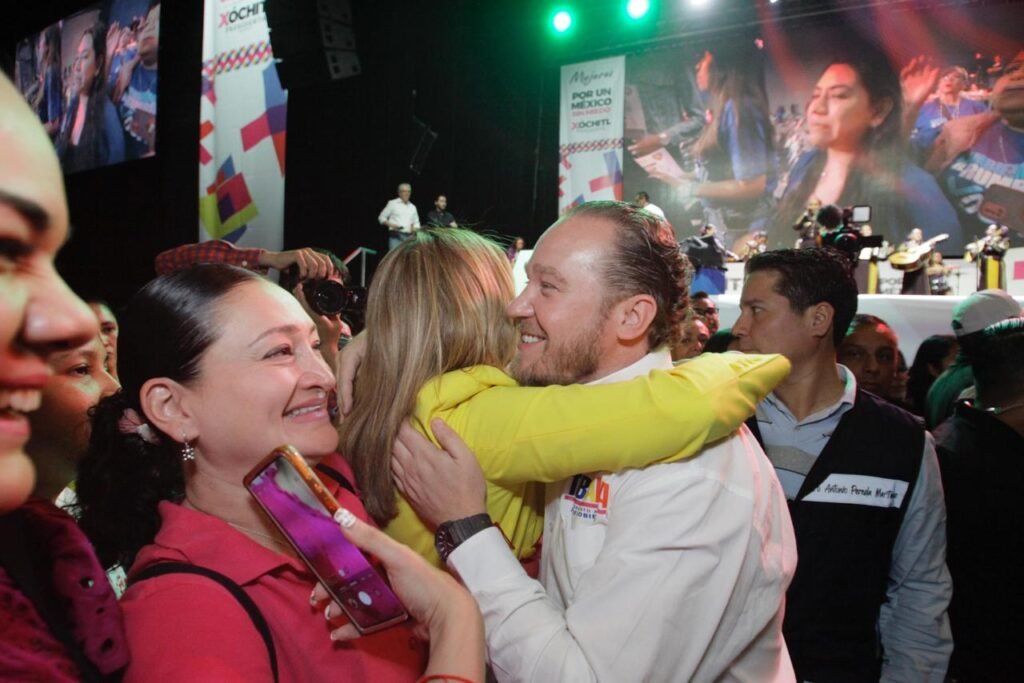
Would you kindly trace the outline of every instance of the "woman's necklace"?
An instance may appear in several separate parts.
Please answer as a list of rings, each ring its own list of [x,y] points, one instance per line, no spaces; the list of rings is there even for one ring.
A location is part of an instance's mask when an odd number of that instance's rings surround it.
[[[245,533],[257,536],[266,539],[275,545],[279,547],[291,550],[291,546],[278,538],[270,534],[231,522],[226,522],[231,526]]]
[[[265,532],[254,529],[232,522],[210,513],[195,505],[192,500],[187,497],[184,499],[190,507],[206,515],[220,519],[237,530],[246,534],[264,538],[276,546],[285,550],[286,552],[291,553],[292,549],[290,545],[279,538]]]

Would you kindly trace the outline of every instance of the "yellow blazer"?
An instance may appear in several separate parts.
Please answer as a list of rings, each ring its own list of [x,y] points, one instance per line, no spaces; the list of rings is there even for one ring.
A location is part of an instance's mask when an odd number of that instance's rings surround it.
[[[501,369],[482,365],[446,373],[429,381],[419,393],[412,418],[413,424],[436,443],[428,424],[438,416],[453,428],[476,454],[487,480],[487,508],[521,558],[530,556],[543,531],[544,483],[559,481],[579,473],[617,471],[679,460],[694,455],[707,444],[728,436],[753,414],[756,406],[789,373],[790,364],[782,355],[706,354],[666,371],[654,371],[646,376],[614,384],[534,387],[521,387]],[[441,563],[433,545],[433,535],[404,499],[399,496],[397,516],[384,530],[439,567]]]

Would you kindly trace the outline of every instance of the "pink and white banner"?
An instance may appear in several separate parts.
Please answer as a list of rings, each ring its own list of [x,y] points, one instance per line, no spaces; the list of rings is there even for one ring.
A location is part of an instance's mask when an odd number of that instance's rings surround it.
[[[281,87],[275,67],[263,2],[251,0],[205,0],[199,163],[199,240],[224,239],[242,246],[281,250],[283,242],[283,232],[287,93]]]
[[[611,58],[564,66],[561,71],[559,210],[561,214],[586,201],[597,200],[623,200],[622,155],[623,151],[625,59],[622,55]]]

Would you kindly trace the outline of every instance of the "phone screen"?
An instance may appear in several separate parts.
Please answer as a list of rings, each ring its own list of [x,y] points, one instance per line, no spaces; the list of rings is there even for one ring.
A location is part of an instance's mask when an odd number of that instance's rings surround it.
[[[358,548],[346,539],[333,518],[333,512],[328,510],[293,464],[285,457],[279,455],[248,481],[248,489],[281,530],[295,549],[328,590],[360,632],[368,633],[402,621],[407,617],[400,601]]]

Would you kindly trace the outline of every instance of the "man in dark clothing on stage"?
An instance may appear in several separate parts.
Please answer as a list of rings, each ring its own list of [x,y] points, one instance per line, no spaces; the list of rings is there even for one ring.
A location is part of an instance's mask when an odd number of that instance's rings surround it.
[[[434,209],[428,212],[427,216],[426,225],[430,227],[458,227],[454,215],[450,212],[446,210],[447,204],[447,197],[442,194],[437,196],[434,203]]]

